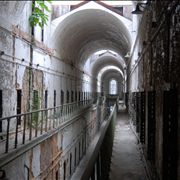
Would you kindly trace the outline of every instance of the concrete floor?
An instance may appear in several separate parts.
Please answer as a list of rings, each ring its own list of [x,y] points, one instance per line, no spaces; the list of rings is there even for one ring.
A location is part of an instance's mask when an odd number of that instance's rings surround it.
[[[123,112],[119,112],[117,118],[116,126],[115,128],[115,132],[111,162],[110,173],[110,180],[147,180],[145,169],[142,162],[141,157],[139,150],[138,143],[136,137],[130,128],[130,126],[129,121],[127,113]]]

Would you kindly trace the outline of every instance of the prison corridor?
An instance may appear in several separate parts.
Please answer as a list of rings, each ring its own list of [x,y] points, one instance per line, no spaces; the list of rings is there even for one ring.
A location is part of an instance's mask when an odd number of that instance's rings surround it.
[[[143,159],[139,149],[138,141],[130,126],[129,118],[128,114],[124,111],[120,111],[122,112],[118,112],[117,119],[115,127],[115,131],[114,138],[112,154],[111,160],[110,173],[110,180],[147,180],[146,173],[142,159]]]

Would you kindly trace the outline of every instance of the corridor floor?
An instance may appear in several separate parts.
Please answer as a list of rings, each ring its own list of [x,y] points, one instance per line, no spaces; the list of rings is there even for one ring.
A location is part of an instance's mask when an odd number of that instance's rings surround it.
[[[113,150],[111,159],[110,176],[110,180],[147,180],[146,175],[145,169],[142,162],[141,157],[138,146],[138,143],[135,135],[131,130],[127,113],[123,112],[119,112],[117,116],[117,120],[116,122],[114,139],[113,146]]]

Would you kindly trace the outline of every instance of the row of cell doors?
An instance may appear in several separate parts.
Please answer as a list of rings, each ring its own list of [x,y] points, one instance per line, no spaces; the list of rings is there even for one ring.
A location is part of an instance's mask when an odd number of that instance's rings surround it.
[[[78,101],[86,99],[90,97],[90,93],[86,92],[83,92],[71,91],[71,100],[70,97],[70,93],[68,90],[66,93],[66,103],[73,102],[78,100]],[[22,108],[21,110],[22,104],[22,91],[21,89],[17,89],[17,107],[16,114],[21,114],[22,112]],[[40,105],[38,100],[39,98],[39,92],[37,90],[33,90],[33,107],[36,108],[32,110],[36,110],[40,108]],[[0,118],[2,118],[3,114],[3,92],[4,91],[0,90]],[[49,91],[45,90],[44,104],[44,108],[48,108],[48,92]],[[61,90],[61,95],[60,95],[61,100],[60,104],[64,104],[65,94],[63,90]],[[56,90],[54,90],[53,105],[55,107],[57,102],[56,101]],[[2,123],[0,120],[0,132],[2,132]],[[19,126],[21,124],[21,120],[19,116],[18,122]]]
[[[163,169],[162,173],[163,180],[177,180],[177,172],[178,146],[178,93],[176,89],[171,89],[168,91],[163,91],[163,110],[162,114],[163,120],[163,129],[162,133],[163,137],[162,154],[163,159],[162,164]],[[139,134],[140,140],[142,144],[146,144],[147,148],[146,150],[147,158],[152,164],[155,163],[156,144],[158,143],[156,138],[156,134],[158,130],[156,125],[157,121],[156,110],[159,107],[156,107],[157,96],[155,91],[148,91],[147,93],[143,92],[138,92],[134,94],[135,98],[136,123],[136,130]]]

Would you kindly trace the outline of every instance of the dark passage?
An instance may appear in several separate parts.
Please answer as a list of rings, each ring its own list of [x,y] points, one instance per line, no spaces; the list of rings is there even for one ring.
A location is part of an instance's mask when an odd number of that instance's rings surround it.
[[[141,155],[139,151],[138,142],[136,137],[132,130],[131,130],[129,122],[129,117],[127,113],[123,112],[119,112],[118,114],[116,123],[114,140],[113,145],[113,149],[111,161],[110,174],[110,180],[145,180],[147,179],[146,174]]]

